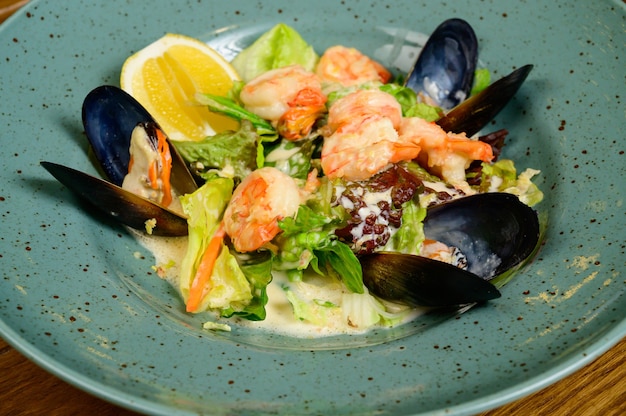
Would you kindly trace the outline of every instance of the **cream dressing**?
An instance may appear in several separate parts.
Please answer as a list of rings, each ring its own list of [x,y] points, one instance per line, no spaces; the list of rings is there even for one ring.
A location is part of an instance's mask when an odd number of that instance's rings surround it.
[[[261,330],[278,334],[302,338],[311,338],[345,334],[356,334],[368,332],[372,327],[363,329],[350,326],[344,312],[340,306],[342,297],[348,292],[339,283],[333,282],[333,278],[318,275],[313,273],[307,274],[304,282],[290,282],[285,273],[273,271],[273,281],[267,286],[268,302],[266,309],[267,315],[264,321],[251,321],[235,317],[227,319],[216,317],[215,322],[228,325],[235,330],[237,326]],[[154,255],[158,275],[179,291],[179,269],[180,263],[186,252],[187,246],[187,237],[152,237],[133,231],[135,237],[139,243]],[[313,299],[325,321],[319,325],[295,319],[293,306],[289,301],[284,287],[288,288],[291,292],[302,298]],[[422,314],[423,310],[419,309],[407,310],[406,314],[396,326],[409,321]],[[389,310],[394,310],[398,305],[387,305]]]

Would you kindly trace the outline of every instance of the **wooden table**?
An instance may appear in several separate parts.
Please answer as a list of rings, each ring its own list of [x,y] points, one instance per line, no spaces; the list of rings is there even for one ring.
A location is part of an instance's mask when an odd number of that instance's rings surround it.
[[[570,376],[534,394],[494,410],[481,414],[485,416],[548,415],[554,416],[595,415],[609,416],[626,415],[626,338],[617,345],[593,362]],[[133,415],[137,414],[101,400],[77,389],[43,370],[28,360],[0,338],[0,415],[59,415],[92,414],[103,416],[112,415]],[[0,23],[29,0],[0,0]]]

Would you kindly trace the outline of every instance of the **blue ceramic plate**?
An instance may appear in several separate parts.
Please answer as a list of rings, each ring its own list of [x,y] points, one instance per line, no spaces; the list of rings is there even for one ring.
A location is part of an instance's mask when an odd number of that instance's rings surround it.
[[[624,140],[626,13],[623,1],[552,1],[540,6],[517,1],[393,2],[342,2],[152,1],[150,5],[122,0],[58,2],[34,1],[0,27],[0,138],[4,155],[0,159],[0,270],[0,335],[36,363],[80,388],[127,408],[153,414],[427,414],[468,414],[492,408],[546,386],[594,359],[626,334],[625,236],[626,144]],[[50,160],[93,172],[80,119],[81,102],[89,90],[101,84],[117,84],[123,59],[167,32],[183,33],[204,40],[226,54],[233,54],[278,21],[292,25],[320,51],[335,43],[354,46],[381,59],[411,41],[413,34],[429,34],[441,21],[458,16],[471,22],[479,36],[481,61],[499,77],[524,64],[533,63],[536,67],[514,100],[491,127],[510,129],[505,155],[517,161],[520,168],[536,167],[542,170],[540,184],[546,196],[539,209],[550,217],[546,242],[532,264],[503,289],[503,297],[450,320],[427,322],[417,334],[382,343],[383,339],[346,338],[327,347],[249,331],[222,337],[199,330],[197,321],[181,313],[181,305],[168,286],[151,273],[152,258],[125,229],[84,211],[86,207],[38,166],[41,160]]]

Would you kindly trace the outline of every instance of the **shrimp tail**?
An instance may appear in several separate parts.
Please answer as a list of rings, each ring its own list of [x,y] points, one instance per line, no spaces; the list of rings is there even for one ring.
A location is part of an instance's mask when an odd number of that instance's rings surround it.
[[[280,135],[289,140],[296,140],[306,136],[311,132],[313,126],[318,118],[327,111],[325,105],[327,98],[320,91],[312,88],[303,88],[288,104],[289,108],[280,118],[277,125],[277,129]]]

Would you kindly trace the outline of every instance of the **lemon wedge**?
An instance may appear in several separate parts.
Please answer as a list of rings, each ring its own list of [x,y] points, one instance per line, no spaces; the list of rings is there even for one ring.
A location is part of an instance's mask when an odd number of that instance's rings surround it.
[[[206,107],[196,104],[194,99],[195,93],[206,93],[222,96],[226,95],[232,86],[234,80],[240,80],[236,70],[217,52],[199,40],[179,34],[167,34],[129,57],[122,67],[120,81],[121,87],[143,105],[154,118],[169,137],[174,140],[199,140],[226,130],[237,130],[238,122],[228,117],[210,112]]]

